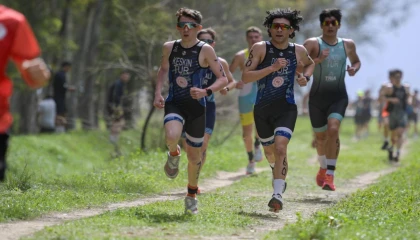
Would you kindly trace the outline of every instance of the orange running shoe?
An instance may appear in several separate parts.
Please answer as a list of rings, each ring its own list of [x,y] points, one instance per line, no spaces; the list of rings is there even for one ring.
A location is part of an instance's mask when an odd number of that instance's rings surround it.
[[[334,177],[335,176],[331,175],[326,174],[325,177],[324,184],[323,182],[322,189],[324,190],[335,191],[334,178]]]
[[[324,169],[320,168],[317,174],[316,179],[317,185],[321,187],[323,186],[324,182],[327,169]]]

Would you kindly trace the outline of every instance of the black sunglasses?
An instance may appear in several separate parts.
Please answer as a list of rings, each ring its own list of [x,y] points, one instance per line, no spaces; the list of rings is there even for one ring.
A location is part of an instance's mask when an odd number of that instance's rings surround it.
[[[200,39],[200,41],[202,41],[206,43],[210,44],[214,43],[214,40],[210,39]]]

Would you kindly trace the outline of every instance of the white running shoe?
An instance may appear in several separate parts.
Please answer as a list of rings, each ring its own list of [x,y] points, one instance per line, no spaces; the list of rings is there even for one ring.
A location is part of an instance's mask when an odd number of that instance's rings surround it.
[[[169,152],[167,154],[168,156],[167,161],[164,167],[164,170],[167,177],[172,179],[176,178],[179,172],[179,168],[178,170],[181,154],[177,155],[179,156],[171,156]],[[180,148],[178,145],[178,149],[180,153]]]
[[[253,160],[251,163],[250,161],[246,168],[246,174],[249,175],[254,174],[255,172],[255,163]]]
[[[263,160],[263,156],[262,151],[260,147],[258,147],[254,149],[254,161],[257,162],[261,162]]]
[[[197,209],[198,202],[199,201],[195,198],[188,196],[186,196],[184,200],[185,206],[185,214],[197,214],[198,212],[198,207]]]

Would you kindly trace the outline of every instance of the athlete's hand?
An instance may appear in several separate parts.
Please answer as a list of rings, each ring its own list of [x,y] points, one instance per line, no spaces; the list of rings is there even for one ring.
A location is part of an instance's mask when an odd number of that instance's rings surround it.
[[[235,87],[238,89],[242,89],[244,85],[244,82],[243,81],[239,81],[237,82]]]
[[[394,104],[397,104],[401,101],[397,98],[393,98],[389,99],[389,101],[390,102]]]
[[[273,70],[273,72],[278,71],[283,68],[287,66],[287,60],[284,58],[278,58],[271,66]]]
[[[354,67],[350,67],[348,64],[347,66],[347,71],[349,75],[350,76],[354,76],[356,73],[356,68]]]
[[[198,87],[193,87],[190,89],[190,93],[193,99],[200,99],[206,96],[207,96],[207,91],[205,89],[197,88]]]
[[[50,78],[51,77],[51,73],[48,68],[44,61],[40,58],[36,58],[31,60],[26,60],[22,62],[22,70],[26,72],[34,83],[34,86],[37,88],[44,86]]]
[[[298,85],[302,87],[306,86],[308,82],[305,76],[301,73],[300,73],[298,78],[297,79],[297,83],[300,84]]]
[[[165,101],[162,95],[160,94],[156,94],[155,96],[153,105],[157,108],[160,109],[164,108],[164,105]]]
[[[325,48],[327,49],[322,50],[319,58],[321,61],[321,62],[329,56],[330,49],[329,48]]]
[[[227,87],[226,87],[221,90],[220,91],[221,94],[225,96],[226,94],[227,96],[228,92]]]

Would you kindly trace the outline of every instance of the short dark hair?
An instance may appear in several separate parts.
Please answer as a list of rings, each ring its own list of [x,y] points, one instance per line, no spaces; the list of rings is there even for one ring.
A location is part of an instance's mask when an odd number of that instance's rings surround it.
[[[197,39],[198,38],[203,34],[207,34],[211,35],[212,40],[216,40],[216,34],[215,30],[210,27],[211,28],[206,28],[199,31],[197,35]]]
[[[341,21],[342,15],[341,10],[337,8],[333,8],[331,9],[324,9],[319,16],[320,24],[326,19],[324,18],[330,17],[334,17],[341,25]]]
[[[261,36],[262,34],[262,32],[260,28],[254,26],[250,26],[247,30],[246,32],[246,36],[248,36],[248,34],[252,32],[259,33]]]
[[[394,77],[399,74],[400,75],[402,76],[402,71],[399,69],[392,69],[394,70],[390,70],[389,73],[389,77]]]
[[[202,18],[202,14],[198,11],[193,9],[185,8],[180,8],[176,13],[177,20],[179,23],[179,21],[182,16],[187,17],[188,17],[195,20],[197,22],[195,23],[201,24]]]
[[[44,99],[52,99],[53,98],[51,94],[47,94]]]
[[[303,17],[300,15],[300,11],[296,10],[291,10],[291,8],[286,8],[288,9],[276,9],[269,11],[265,12],[268,14],[263,23],[264,26],[268,28],[267,30],[268,32],[269,37],[271,37],[269,30],[274,19],[279,18],[284,18],[288,20],[295,31],[299,31],[300,30],[299,23],[303,21]],[[293,38],[294,38],[295,34],[295,32],[294,32],[288,37]]]
[[[127,70],[122,70],[120,73],[120,75],[125,74],[129,74],[131,73]]]
[[[71,62],[67,61],[65,61],[61,63],[61,67],[63,68],[64,67],[68,67],[66,66],[71,67],[72,66]]]

